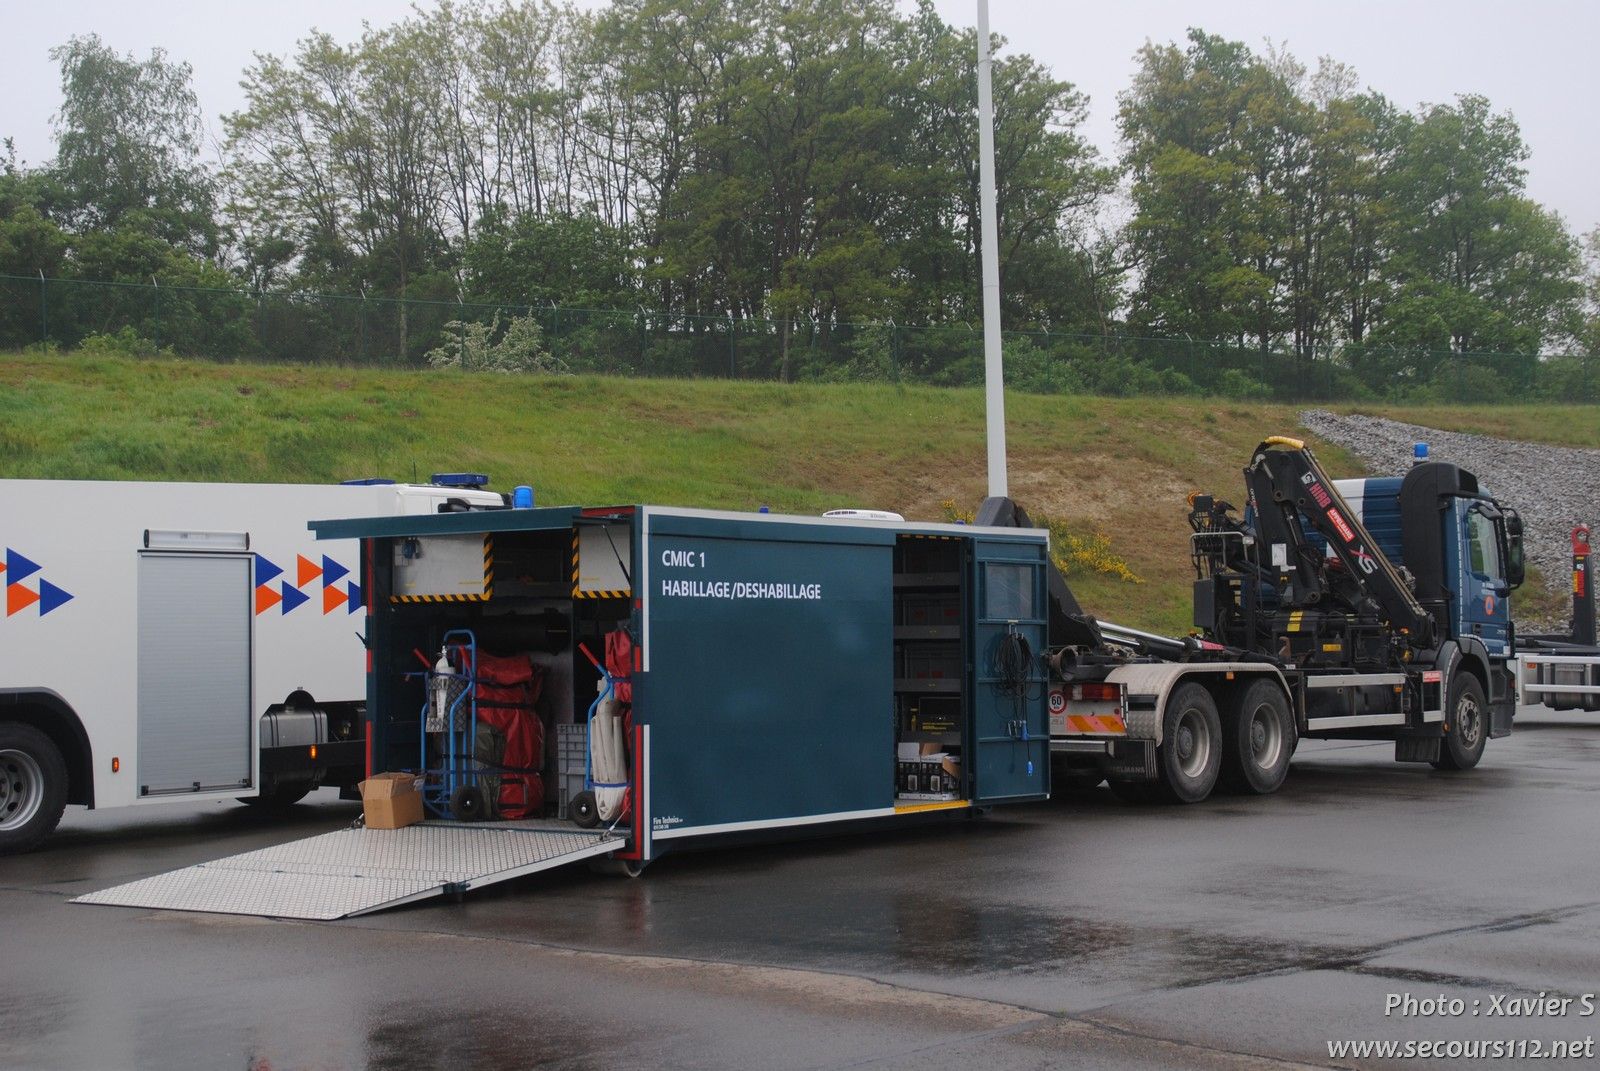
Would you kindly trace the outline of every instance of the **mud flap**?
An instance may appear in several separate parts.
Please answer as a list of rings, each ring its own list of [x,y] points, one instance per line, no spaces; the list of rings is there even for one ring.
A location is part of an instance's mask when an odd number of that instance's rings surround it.
[[[1400,737],[1395,740],[1395,761],[1415,763],[1435,763],[1441,758],[1442,734],[1422,737]]]

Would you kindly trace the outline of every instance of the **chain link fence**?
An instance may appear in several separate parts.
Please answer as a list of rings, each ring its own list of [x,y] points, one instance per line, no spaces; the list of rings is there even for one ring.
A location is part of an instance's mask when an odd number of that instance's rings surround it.
[[[956,386],[981,385],[984,369],[981,330],[969,324],[919,326],[749,319],[664,313],[267,291],[250,291],[0,275],[0,349],[66,351],[85,346],[219,361],[411,368],[426,366],[431,351],[468,347],[468,324],[488,325],[494,338],[516,317],[536,321],[552,366],[572,372],[654,377],[824,381],[884,381]],[[1084,393],[1127,396],[1196,394],[1293,402],[1380,399],[1452,402],[1535,400],[1600,402],[1596,363],[1588,354],[1469,353],[1340,345],[1301,354],[1192,339],[1016,330],[1004,332],[1007,382],[1015,389],[1040,393]]]

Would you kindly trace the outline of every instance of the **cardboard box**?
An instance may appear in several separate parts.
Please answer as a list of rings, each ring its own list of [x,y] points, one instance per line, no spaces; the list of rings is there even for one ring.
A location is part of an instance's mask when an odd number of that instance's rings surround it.
[[[379,774],[360,783],[359,788],[364,806],[365,826],[370,829],[397,829],[421,822],[423,818],[423,805],[421,791],[422,776],[417,774],[392,772]]]
[[[902,799],[933,800],[954,800],[960,798],[960,759],[944,753],[921,756],[913,761],[898,762],[897,796]]]

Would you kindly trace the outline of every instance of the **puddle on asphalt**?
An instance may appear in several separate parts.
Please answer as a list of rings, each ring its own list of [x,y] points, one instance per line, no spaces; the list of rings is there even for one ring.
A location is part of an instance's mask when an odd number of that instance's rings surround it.
[[[558,1066],[580,1071],[599,1068],[602,1062],[592,1054],[606,1048],[592,1017],[567,1016],[544,1005],[521,1014],[508,1007],[483,1008],[483,1004],[519,1003],[506,994],[479,990],[470,975],[441,978],[439,1001],[424,1003],[409,1001],[380,1006],[371,1011],[365,1041],[367,1071],[412,1071],[419,1068],[471,1068],[475,1071],[518,1071],[533,1066]]]

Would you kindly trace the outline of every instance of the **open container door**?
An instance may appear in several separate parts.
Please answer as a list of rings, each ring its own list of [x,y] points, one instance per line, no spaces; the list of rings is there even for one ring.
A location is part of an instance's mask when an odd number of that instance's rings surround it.
[[[1046,645],[1046,543],[1017,542],[979,538],[972,543],[975,584],[971,586],[974,687],[972,691],[973,800],[977,802],[1043,798],[1048,795],[1049,739],[1046,673],[1041,657]]]

